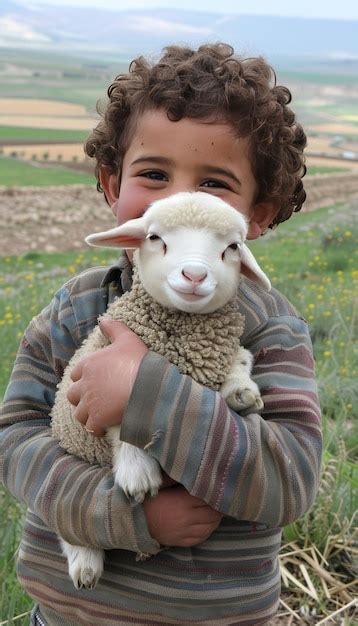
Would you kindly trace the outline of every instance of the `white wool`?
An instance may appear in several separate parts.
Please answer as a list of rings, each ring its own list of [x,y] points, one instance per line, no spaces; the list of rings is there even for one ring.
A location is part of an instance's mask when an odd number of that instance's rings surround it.
[[[247,229],[247,222],[243,215],[219,198],[203,192],[198,192],[192,193],[182,192],[168,198],[161,199],[151,206],[149,210],[150,218],[152,222],[159,222],[163,229],[173,229],[184,225],[190,228],[212,230],[220,235],[224,235],[231,231],[235,232],[239,231],[242,235],[242,240],[246,239]]]

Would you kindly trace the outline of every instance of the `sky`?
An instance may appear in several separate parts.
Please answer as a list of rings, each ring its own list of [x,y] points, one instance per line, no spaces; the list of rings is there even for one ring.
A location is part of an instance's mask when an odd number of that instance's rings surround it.
[[[119,10],[124,10],[140,8],[158,8],[163,7],[175,9],[203,11],[207,12],[255,15],[275,15],[295,17],[358,20],[358,0],[341,0],[337,2],[326,0],[297,0],[293,3],[288,0],[252,0],[248,3],[238,0],[190,0],[20,0],[23,5],[38,4],[54,4],[62,6],[97,7],[104,9]]]

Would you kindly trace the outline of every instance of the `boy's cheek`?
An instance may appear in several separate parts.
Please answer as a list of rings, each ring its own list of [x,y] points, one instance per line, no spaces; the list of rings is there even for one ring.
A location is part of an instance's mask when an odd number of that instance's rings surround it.
[[[112,211],[116,219],[118,225],[120,225],[131,219],[134,219],[142,216],[144,212],[149,205],[151,201],[147,194],[143,194],[133,191],[133,193],[122,193],[121,190],[119,197],[112,205]]]

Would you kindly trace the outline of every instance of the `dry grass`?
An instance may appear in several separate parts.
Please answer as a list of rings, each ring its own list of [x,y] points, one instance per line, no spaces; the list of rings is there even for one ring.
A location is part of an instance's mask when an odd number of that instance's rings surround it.
[[[283,610],[280,614],[292,617],[292,624],[342,624],[341,618],[353,619],[357,604],[358,591],[357,568],[358,550],[357,546],[358,528],[355,524],[356,520],[356,512],[350,517],[344,512],[347,498],[346,490],[342,491],[342,485],[347,482],[347,475],[343,473],[349,461],[345,445],[342,440],[339,444],[338,458],[327,456],[323,464],[319,490],[313,509],[293,525],[293,529],[284,535],[296,535],[295,539],[286,543],[283,547],[280,555],[281,575],[285,594],[281,602]],[[354,475],[350,477],[354,484]]]
[[[340,534],[327,538],[326,556],[318,551],[317,547],[313,545],[306,548],[301,548],[294,542],[285,545],[280,556],[282,581],[287,592],[281,602],[280,616],[290,615],[297,620],[297,624],[332,624],[337,622],[331,621],[339,617],[352,616],[357,605],[358,584],[356,579],[346,583],[343,574],[331,570],[327,558],[343,552],[353,559],[357,554],[357,550],[353,545],[354,535],[348,544],[345,535],[347,528],[343,527]],[[317,614],[324,603],[330,607],[326,615],[317,621]],[[357,529],[354,534],[356,539]]]

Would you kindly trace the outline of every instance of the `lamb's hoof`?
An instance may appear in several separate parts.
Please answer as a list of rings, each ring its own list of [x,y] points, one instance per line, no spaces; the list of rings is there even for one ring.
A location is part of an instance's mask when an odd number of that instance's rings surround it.
[[[90,590],[95,588],[103,571],[103,554],[102,550],[83,547],[79,548],[75,557],[69,565],[69,573],[76,589],[86,589]]]
[[[142,503],[144,500],[146,495],[148,494],[152,497],[155,497],[158,493],[162,482],[162,478],[160,476],[160,483],[154,485],[152,481],[150,485],[148,481],[142,479],[139,484],[138,480],[134,485],[131,481],[127,481],[125,485],[123,485],[123,480],[121,486],[124,492],[128,498],[132,498],[138,503]]]
[[[147,494],[153,497],[157,495],[162,483],[162,477],[160,467],[156,460],[149,457],[148,458],[131,467],[121,468],[117,468],[115,482],[121,487],[128,498],[132,498],[138,503],[142,503]]]
[[[128,487],[124,489],[124,492],[127,497],[127,498],[132,499],[139,504],[143,502],[148,492],[144,490],[140,490],[137,488],[132,488]],[[158,490],[151,490],[150,493],[151,496],[154,496],[158,494]]]
[[[231,408],[238,412],[249,409],[253,412],[262,410],[264,404],[262,400],[260,395],[254,390],[248,388],[241,390],[237,390],[229,395],[227,398],[227,402]]]
[[[76,581],[75,585],[77,589],[83,588],[88,589],[94,589],[98,581],[98,578],[92,568],[88,567],[81,570],[79,577]]]

